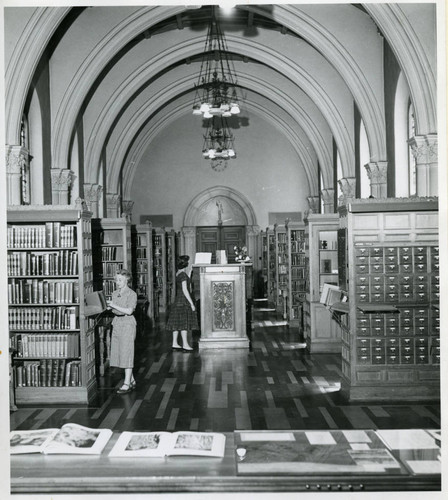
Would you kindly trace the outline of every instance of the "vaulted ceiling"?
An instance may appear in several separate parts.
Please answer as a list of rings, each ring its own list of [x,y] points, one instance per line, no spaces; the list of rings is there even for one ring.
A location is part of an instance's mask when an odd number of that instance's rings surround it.
[[[212,7],[205,6],[138,6],[75,8],[6,9],[6,143],[18,144],[21,117],[37,94],[43,106],[38,84],[47,70],[50,89],[51,155],[52,166],[62,168],[83,168],[84,183],[107,183],[107,192],[116,192],[119,185],[124,193],[129,192],[135,179],[135,168],[161,132],[186,115],[190,115]],[[421,134],[436,131],[435,80],[435,44],[424,23],[435,15],[429,8],[419,26],[414,23],[422,14],[410,4],[404,8],[398,4],[240,5],[229,14],[217,13],[237,76],[243,112],[229,123],[236,130],[251,126],[248,116],[261,118],[283,134],[296,152],[305,171],[310,193],[316,192],[319,185],[317,163],[320,167],[324,186],[333,184],[333,140],[337,147],[343,175],[350,176],[354,171],[354,102],[359,109],[366,131],[372,161],[387,160],[385,132],[383,42],[389,43],[407,79],[416,111],[417,126]],[[74,158],[75,145],[82,139],[83,159]]]

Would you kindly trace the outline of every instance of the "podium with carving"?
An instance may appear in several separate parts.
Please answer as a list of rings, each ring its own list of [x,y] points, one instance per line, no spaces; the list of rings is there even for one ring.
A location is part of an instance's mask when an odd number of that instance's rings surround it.
[[[199,349],[222,348],[249,348],[249,340],[246,334],[246,271],[247,265],[238,263],[225,265],[215,264],[207,264],[195,265],[193,274],[199,273],[201,312],[201,338],[199,342]]]

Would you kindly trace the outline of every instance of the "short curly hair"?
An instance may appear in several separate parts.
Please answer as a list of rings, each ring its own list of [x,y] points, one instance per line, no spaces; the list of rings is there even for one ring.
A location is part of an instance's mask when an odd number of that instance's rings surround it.
[[[177,264],[177,269],[180,270],[185,268],[188,267],[189,262],[190,258],[188,255],[182,255],[177,257],[176,266]]]
[[[116,274],[125,276],[127,279],[127,285],[130,286],[131,286],[132,282],[132,276],[131,272],[125,269],[118,269],[116,272]]]

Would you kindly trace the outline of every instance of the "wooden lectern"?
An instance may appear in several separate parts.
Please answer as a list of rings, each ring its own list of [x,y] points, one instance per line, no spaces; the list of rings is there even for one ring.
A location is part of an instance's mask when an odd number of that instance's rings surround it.
[[[201,307],[201,337],[199,343],[199,349],[224,348],[249,348],[249,340],[246,333],[246,270],[250,265],[238,263],[233,264],[204,264],[194,265],[193,276],[199,274],[199,283]]]

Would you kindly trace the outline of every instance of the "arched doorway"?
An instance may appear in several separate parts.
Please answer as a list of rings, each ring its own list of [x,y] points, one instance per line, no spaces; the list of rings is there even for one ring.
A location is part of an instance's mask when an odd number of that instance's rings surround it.
[[[203,191],[190,202],[184,217],[184,225],[182,229],[184,249],[185,253],[194,256],[197,251],[211,251],[214,258],[216,249],[226,249],[229,257],[233,258],[233,245],[246,245],[254,263],[258,262],[258,247],[257,242],[259,231],[256,221],[256,216],[251,204],[244,195],[231,188],[223,186],[217,186]]]

